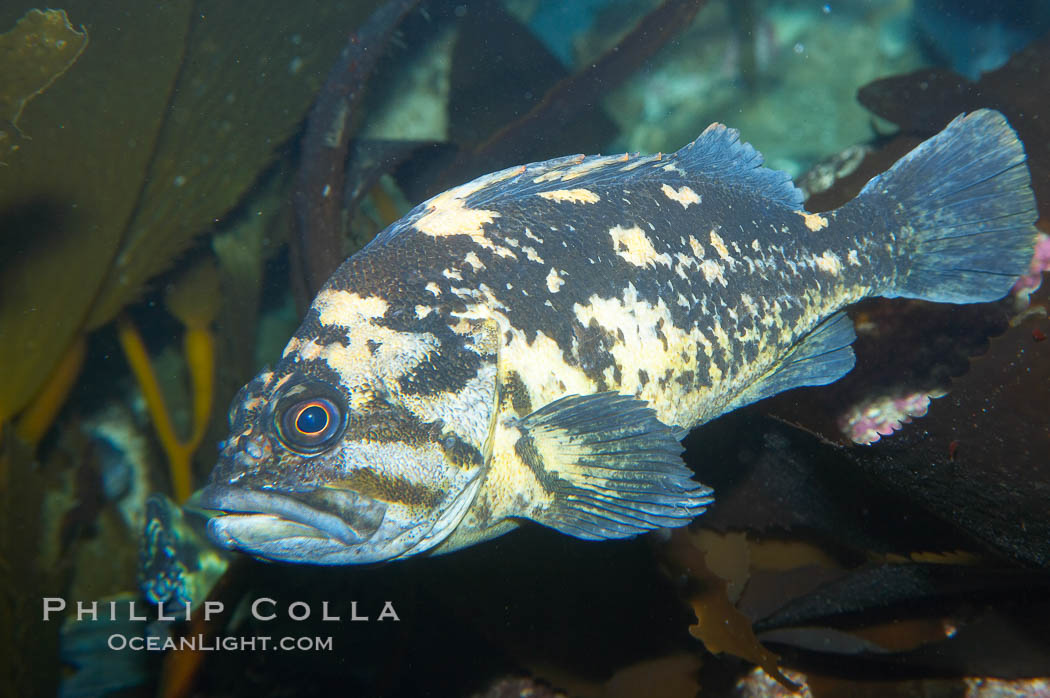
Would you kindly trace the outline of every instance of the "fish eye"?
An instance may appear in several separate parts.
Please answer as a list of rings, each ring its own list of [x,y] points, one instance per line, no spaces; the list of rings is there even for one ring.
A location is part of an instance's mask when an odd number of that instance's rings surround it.
[[[342,400],[333,389],[308,385],[297,385],[279,403],[274,418],[277,433],[281,442],[290,450],[306,455],[320,453],[333,443],[341,434],[345,421],[345,411]]]
[[[298,407],[293,421],[297,434],[305,436],[315,436],[322,433],[331,423],[332,409],[325,401],[316,400],[305,403]]]

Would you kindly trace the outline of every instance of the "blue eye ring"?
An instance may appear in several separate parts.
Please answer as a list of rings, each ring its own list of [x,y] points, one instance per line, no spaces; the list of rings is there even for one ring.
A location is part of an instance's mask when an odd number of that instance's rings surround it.
[[[304,455],[316,455],[326,450],[336,442],[344,430],[346,419],[346,411],[342,397],[334,390],[323,384],[299,384],[290,388],[283,399],[279,400],[274,415],[274,426],[280,442],[291,451]]]

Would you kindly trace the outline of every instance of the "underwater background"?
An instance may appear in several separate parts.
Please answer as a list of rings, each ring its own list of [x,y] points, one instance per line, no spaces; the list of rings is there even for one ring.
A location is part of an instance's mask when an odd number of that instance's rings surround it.
[[[1050,326],[1041,274],[1050,264],[1050,4],[1036,0],[841,0],[578,0],[282,2],[71,0],[46,10],[9,0],[0,12],[0,695],[125,696],[661,696],[983,696],[1050,695]],[[181,505],[205,482],[226,429],[226,409],[240,386],[280,353],[315,291],[340,262],[419,201],[485,172],[569,153],[673,152],[717,120],[734,128],[807,193],[810,212],[833,209],[957,114],[984,107],[1001,110],[1025,143],[1043,232],[1030,272],[998,303],[948,307],[913,301],[869,300],[855,306],[857,369],[833,386],[796,390],[724,416],[687,437],[685,460],[715,492],[715,505],[688,528],[620,542],[585,543],[535,525],[457,553],[372,567],[319,567],[267,564],[214,549],[201,534],[201,514]],[[118,638],[199,638],[204,648],[162,651],[122,647]],[[303,639],[291,650],[243,646],[244,638]],[[225,609],[205,619],[205,599]]]

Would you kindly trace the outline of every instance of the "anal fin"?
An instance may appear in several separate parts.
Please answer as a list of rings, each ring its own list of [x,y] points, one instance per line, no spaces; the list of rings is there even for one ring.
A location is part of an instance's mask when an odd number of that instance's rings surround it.
[[[830,316],[800,340],[787,356],[773,369],[750,386],[733,401],[726,411],[733,410],[790,389],[806,386],[826,385],[839,379],[848,373],[855,364],[855,356],[850,346],[856,338],[852,321],[843,310]]]
[[[682,449],[673,429],[660,422],[644,400],[612,392],[582,396],[574,395],[555,401],[525,417],[518,425],[523,434],[515,446],[519,457],[533,469],[541,485],[552,497],[551,503],[528,516],[538,522],[579,538],[590,539],[624,538],[654,529],[685,526],[712,501],[710,489],[691,479],[693,474],[681,460]]]

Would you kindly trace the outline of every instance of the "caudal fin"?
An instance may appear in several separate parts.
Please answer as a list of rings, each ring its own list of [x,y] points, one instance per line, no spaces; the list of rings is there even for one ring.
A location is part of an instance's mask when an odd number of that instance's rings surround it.
[[[1026,272],[1036,239],[1035,221],[1037,213],[1023,146],[1003,116],[997,111],[984,109],[956,117],[943,131],[918,146],[886,172],[868,182],[857,200],[884,199],[879,203],[897,208],[895,218],[905,224],[898,241],[901,265],[894,285],[882,292],[882,296],[916,298],[939,302],[966,303],[993,301],[1006,295],[1017,278]]]

